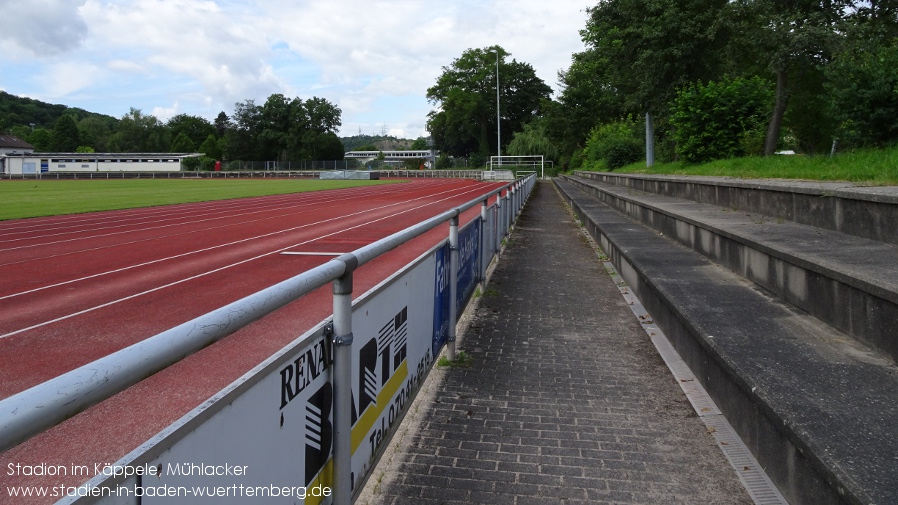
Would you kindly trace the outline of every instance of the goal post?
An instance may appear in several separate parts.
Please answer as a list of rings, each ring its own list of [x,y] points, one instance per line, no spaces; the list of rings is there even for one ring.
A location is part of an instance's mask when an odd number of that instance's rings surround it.
[[[515,174],[538,173],[543,180],[545,177],[545,160],[543,155],[520,155],[516,156],[506,155],[501,156],[490,156],[488,171],[501,170],[512,170]]]

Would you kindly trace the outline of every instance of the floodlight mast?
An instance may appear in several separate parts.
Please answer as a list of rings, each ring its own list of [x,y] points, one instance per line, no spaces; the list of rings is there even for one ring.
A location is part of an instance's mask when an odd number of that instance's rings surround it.
[[[496,71],[497,99],[496,97],[497,105],[497,154],[501,161],[501,126],[500,103],[499,61],[499,49],[497,45],[496,54],[497,57],[496,62]]]

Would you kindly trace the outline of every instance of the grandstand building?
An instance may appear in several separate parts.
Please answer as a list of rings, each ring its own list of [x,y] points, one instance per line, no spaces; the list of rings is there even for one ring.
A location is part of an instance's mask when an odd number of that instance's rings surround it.
[[[383,161],[387,164],[400,164],[406,160],[420,159],[427,168],[431,168],[431,161],[435,156],[439,156],[439,151],[421,150],[414,150],[392,151],[389,150],[385,151],[349,151],[344,154],[344,159],[355,159],[364,164],[377,159],[382,156]]]

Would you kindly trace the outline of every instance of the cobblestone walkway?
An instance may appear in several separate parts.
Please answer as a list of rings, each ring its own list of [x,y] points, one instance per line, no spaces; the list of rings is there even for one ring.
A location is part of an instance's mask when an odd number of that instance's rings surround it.
[[[503,256],[459,344],[471,359],[469,367],[435,369],[411,413],[405,431],[396,435],[395,449],[384,457],[357,504],[601,504],[605,503],[674,504],[751,504],[751,500],[685,397],[549,182],[540,182],[520,218]]]

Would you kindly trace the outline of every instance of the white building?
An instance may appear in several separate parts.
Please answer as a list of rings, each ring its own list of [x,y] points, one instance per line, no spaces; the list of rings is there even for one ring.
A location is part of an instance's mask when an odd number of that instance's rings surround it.
[[[0,152],[0,173],[12,175],[23,175],[60,172],[168,172],[182,170],[182,161],[186,158],[203,156],[197,153],[37,153],[31,152]]]

